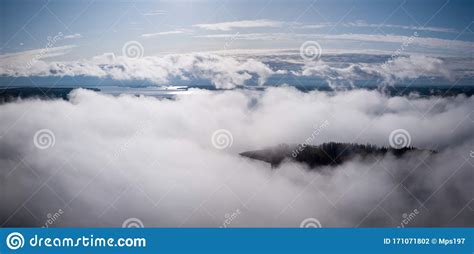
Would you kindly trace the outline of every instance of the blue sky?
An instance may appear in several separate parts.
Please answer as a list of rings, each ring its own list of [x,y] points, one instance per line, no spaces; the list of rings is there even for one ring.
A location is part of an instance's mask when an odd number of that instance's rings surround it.
[[[391,51],[396,50],[403,38],[411,36],[416,31],[420,38],[440,39],[449,44],[449,40],[472,42],[474,38],[473,26],[474,1],[381,1],[376,0],[354,1],[284,1],[280,0],[240,1],[126,1],[92,0],[76,1],[70,0],[56,1],[38,0],[34,1],[14,0],[2,0],[0,7],[1,28],[0,33],[1,54],[11,53],[43,48],[48,42],[47,38],[62,33],[65,37],[53,45],[57,47],[68,45],[73,46],[68,53],[57,57],[68,60],[98,55],[108,52],[119,54],[125,42],[133,40],[141,42],[145,50],[145,55],[230,49],[298,48],[301,43],[309,39],[318,40],[324,49],[353,50],[375,49]],[[427,41],[414,50],[441,54],[446,52],[451,55],[456,45],[439,47],[439,41]],[[378,36],[367,42],[367,35]],[[455,54],[462,54],[462,50],[458,50]]]

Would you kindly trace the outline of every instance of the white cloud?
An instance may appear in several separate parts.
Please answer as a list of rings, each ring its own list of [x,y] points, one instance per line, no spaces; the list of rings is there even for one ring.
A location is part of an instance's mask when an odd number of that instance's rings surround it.
[[[198,35],[194,37],[199,38],[212,38],[223,39],[232,38],[248,40],[274,40],[280,38],[286,38],[293,35],[289,34],[281,33],[226,33],[224,34],[216,34]]]
[[[410,36],[394,35],[367,34],[366,34],[340,34],[336,35],[323,35],[323,38],[327,39],[340,40],[353,40],[360,41],[377,42],[398,43],[402,44],[411,38]],[[430,37],[419,37],[419,36],[414,39],[412,43],[418,45],[435,48],[462,48],[468,50],[474,50],[474,43],[466,41],[441,39]]]
[[[418,26],[410,25],[406,25],[384,24],[371,24],[361,21],[357,21],[359,22],[355,22],[343,23],[342,26],[351,27],[359,27],[380,28],[393,28],[409,30],[426,31],[435,32],[454,33],[458,33],[458,31],[454,29],[450,28],[436,27]]]
[[[137,59],[128,58],[123,56],[110,57],[110,55],[104,55],[85,60],[65,62],[47,62],[39,60],[34,62],[31,66],[21,62],[13,65],[11,61],[6,60],[4,65],[0,65],[0,74],[11,76],[89,76],[103,78],[108,77],[119,80],[148,80],[157,84],[168,84],[172,78],[179,78],[185,80],[193,78],[210,80],[217,88],[232,88],[238,85],[243,85],[255,75],[259,85],[263,85],[267,78],[276,73],[263,63],[252,59],[240,60],[232,57],[228,57],[212,54],[197,53],[195,54],[169,55],[162,57],[145,57]]]
[[[82,35],[78,33],[74,33],[76,34],[66,35],[62,38],[67,39],[73,39],[82,38]]]
[[[300,29],[317,29],[337,26],[357,28],[378,28],[399,29],[417,31],[439,32],[446,33],[460,33],[455,29],[451,28],[423,26],[390,24],[375,24],[362,21],[339,23],[325,22],[313,24],[306,24],[298,22],[287,22],[263,19],[258,20],[247,20],[227,22],[204,24],[196,24],[195,27],[197,27],[209,30],[213,30],[228,31],[237,28],[273,27],[280,27],[284,25],[289,25],[293,28]]]
[[[428,49],[436,49],[443,53],[456,52],[461,53],[474,50],[474,43],[469,41],[455,40],[442,39],[430,37],[395,35],[375,34],[325,34],[303,33],[240,33],[238,34],[228,33],[219,34],[199,35],[194,37],[199,38],[211,38],[222,39],[233,38],[241,40],[284,41],[292,41],[297,42],[303,40],[317,40],[321,42],[327,41],[329,46],[334,42],[349,41],[372,42],[380,43],[381,46],[387,47],[387,44],[403,44],[410,40],[410,44],[419,47],[423,47],[420,49],[411,49],[411,51],[422,51]],[[347,50],[348,46],[345,47]]]
[[[421,77],[436,77],[451,81],[464,76],[472,76],[472,64],[461,59],[451,59],[447,61],[442,58],[419,55],[405,55],[404,52],[390,58],[384,63],[379,56],[375,62],[366,62],[368,55],[352,56],[350,61],[344,58],[341,54],[323,53],[323,59],[327,56],[333,56],[340,60],[329,62],[323,60],[312,62],[308,62],[301,58],[298,50],[250,52],[252,54],[239,54],[237,50],[234,55],[222,55],[215,53],[199,53],[158,56],[149,56],[135,59],[107,54],[77,61],[45,61],[40,59],[45,57],[63,54],[69,47],[54,49],[46,55],[30,61],[39,52],[35,51],[12,55],[5,55],[0,58],[0,74],[13,77],[26,76],[86,76],[119,80],[146,80],[158,85],[166,85],[176,79],[183,80],[207,80],[218,88],[228,89],[244,85],[263,85],[271,75],[290,74],[301,76],[315,76],[327,81],[332,87],[352,85],[355,81],[370,80],[388,84],[411,80]],[[278,69],[271,68],[268,62],[280,62]],[[303,64],[300,68],[293,64]]]
[[[324,28],[330,26],[330,24],[328,23],[320,23],[322,24],[318,24],[304,25],[299,25],[295,28],[310,29],[315,29]]]
[[[47,47],[39,49],[30,50],[8,54],[0,55],[0,73],[6,75],[14,76],[19,75],[29,75],[28,70],[31,66],[38,65],[42,65],[43,62],[42,59],[45,59],[64,55],[68,53],[72,49],[76,47],[75,45],[65,45],[58,47]]]
[[[216,227],[222,224],[226,214],[238,208],[243,212],[229,227],[298,227],[302,219],[316,217],[324,227],[397,226],[405,213],[417,208],[422,213],[409,226],[473,226],[474,220],[470,213],[459,213],[472,198],[472,159],[469,155],[474,137],[469,117],[474,107],[474,98],[462,96],[445,98],[389,97],[375,91],[357,90],[330,94],[319,92],[303,93],[291,88],[271,88],[264,92],[234,91],[216,92],[193,90],[191,95],[179,97],[175,100],[159,100],[154,98],[127,96],[114,97],[78,89],[70,95],[70,101],[26,100],[0,105],[0,175],[2,192],[9,195],[1,195],[0,224],[10,225],[35,226],[52,211],[62,208],[65,212],[54,226],[63,227],[120,226],[127,217],[140,218],[147,227],[168,227],[187,226]],[[323,174],[305,170],[303,165],[287,163],[274,170],[264,163],[244,159],[237,153],[281,143],[302,143],[325,121],[329,121],[329,127],[322,130],[312,144],[334,141],[388,145],[390,132],[401,127],[409,132],[414,146],[427,149],[436,148],[439,153],[408,156],[398,159],[392,156],[380,157],[375,163],[355,159],[336,168],[326,168]],[[233,134],[233,145],[225,150],[214,149],[211,140],[212,133],[218,129],[227,129]],[[45,150],[35,148],[33,138],[37,130],[48,128],[55,134],[55,146]],[[41,220],[36,220],[21,212],[13,213],[28,199],[28,209]],[[420,200],[429,211],[424,209],[416,199]],[[63,202],[70,202],[66,208]]]
[[[143,13],[143,15],[147,16],[151,16],[162,15],[166,14],[168,12],[165,10],[154,10],[156,11],[152,11]]]
[[[315,24],[305,24],[297,23],[291,26],[295,28],[306,29],[317,29],[336,26],[348,27],[371,28],[387,28],[391,29],[391,28],[408,30],[423,31],[435,32],[452,33],[460,33],[456,30],[451,28],[437,27],[417,26],[413,25],[409,25],[383,24],[374,24],[368,23],[364,21],[357,21],[355,22],[339,23],[341,24],[335,23],[327,22]]]
[[[398,57],[394,59],[389,59],[385,64],[375,64],[357,63],[346,66],[335,66],[321,61],[309,63],[304,66],[301,72],[292,72],[297,75],[310,76],[317,76],[326,79],[331,86],[336,87],[340,85],[350,85],[357,80],[372,80],[377,79],[386,84],[393,84],[398,81],[412,80],[423,76],[436,77],[441,77],[449,80],[453,80],[453,72],[441,59],[419,55],[411,55],[407,57]]]
[[[153,37],[167,35],[171,35],[182,34],[185,32],[181,30],[171,30],[173,31],[168,31],[153,33],[149,33],[143,34],[140,36],[147,38]]]
[[[197,24],[192,26],[208,30],[212,30],[229,31],[238,28],[246,28],[277,27],[281,27],[283,23],[283,22],[271,20],[264,19],[261,19],[257,20],[246,20],[227,22],[218,23],[202,24]]]

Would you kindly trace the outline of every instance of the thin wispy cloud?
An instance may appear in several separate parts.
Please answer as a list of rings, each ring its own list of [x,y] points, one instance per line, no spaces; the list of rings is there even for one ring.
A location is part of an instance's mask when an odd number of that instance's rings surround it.
[[[246,20],[227,22],[218,23],[198,24],[192,26],[208,30],[230,31],[231,30],[241,28],[261,28],[265,27],[269,28],[274,27],[281,27],[284,23],[280,21],[261,19],[257,19],[259,20]]]
[[[389,29],[399,29],[417,31],[437,32],[446,33],[460,33],[456,29],[450,28],[441,27],[423,26],[410,25],[388,24],[381,24],[369,23],[362,21],[355,21],[357,22],[337,23],[328,22],[313,24],[306,24],[296,23],[292,25],[292,28],[301,29],[313,29],[330,28],[336,26],[344,27],[349,28],[360,28]]]
[[[425,31],[436,32],[455,33],[459,32],[457,30],[450,28],[436,27],[422,26],[406,25],[384,24],[371,24],[364,22],[358,21],[360,22],[351,22],[342,24],[342,26],[349,27],[359,27],[380,28],[392,28],[410,30]]]
[[[425,37],[417,36],[413,39],[412,37],[403,35],[385,34],[325,34],[303,33],[240,33],[238,34],[228,33],[220,34],[197,35],[196,38],[206,38],[223,39],[234,38],[240,40],[260,40],[265,41],[272,40],[276,41],[281,40],[293,41],[304,40],[311,40],[326,41],[330,40],[339,42],[344,41],[352,41],[369,42],[385,44],[389,43],[394,44],[403,44],[410,40],[410,44],[429,48],[440,49],[463,50],[474,50],[474,43],[468,41],[443,39],[431,37]]]
[[[150,16],[163,15],[167,13],[165,10],[154,10],[156,11],[152,11],[144,13],[143,14],[143,15],[148,16]]]
[[[330,23],[323,23],[319,24],[304,25],[296,26],[292,26],[294,27],[304,29],[318,29],[323,28],[330,27]]]
[[[336,35],[324,35],[324,38],[328,39],[332,39],[364,41],[376,42],[395,43],[404,43],[411,38],[409,37],[411,36],[395,35],[365,34],[340,34]],[[418,45],[431,47],[436,48],[436,47],[447,48],[456,48],[461,47],[467,49],[474,49],[474,43],[472,42],[457,40],[452,40],[442,39],[430,37],[416,37],[412,43]]]
[[[186,33],[184,31],[180,30],[171,30],[173,31],[168,31],[153,33],[146,33],[141,35],[141,37],[147,38],[160,36],[169,35],[173,35]]]
[[[76,39],[84,37],[81,35],[82,34],[77,33],[74,34],[66,35],[62,38],[67,39]]]
[[[195,38],[214,38],[219,39],[219,38],[223,39],[232,38],[248,40],[269,40],[271,39],[282,38],[286,36],[290,36],[292,34],[278,33],[225,33],[221,34],[214,34],[200,35],[196,35]]]
[[[38,60],[48,58],[65,55],[65,54],[69,53],[72,49],[78,47],[75,45],[65,45],[63,46],[55,47],[51,47],[47,48],[47,47],[12,53],[0,55],[0,67],[7,65],[14,65],[17,63],[25,63],[33,59]]]

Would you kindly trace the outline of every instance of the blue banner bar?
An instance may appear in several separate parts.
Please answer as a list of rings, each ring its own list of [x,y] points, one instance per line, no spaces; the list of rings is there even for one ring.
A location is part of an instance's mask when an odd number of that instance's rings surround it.
[[[474,229],[470,228],[366,228],[360,229],[338,228],[297,228],[259,229],[237,228],[226,229],[194,228],[106,228],[102,229],[92,228],[51,228],[47,229],[27,228],[2,228],[0,232],[0,253],[131,253],[269,253],[365,253],[389,254],[394,253],[423,253],[470,254],[474,253],[473,243]]]

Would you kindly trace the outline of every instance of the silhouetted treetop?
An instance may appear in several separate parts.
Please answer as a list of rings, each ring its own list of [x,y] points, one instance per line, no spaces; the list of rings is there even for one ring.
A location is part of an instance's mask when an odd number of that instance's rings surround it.
[[[389,153],[393,154],[394,156],[399,157],[411,151],[423,151],[413,147],[405,147],[400,149],[396,149],[389,147],[379,147],[375,145],[367,144],[344,143],[330,142],[316,146],[299,144],[295,145],[281,144],[277,146],[264,149],[240,153],[240,155],[253,159],[264,161],[270,163],[272,167],[277,167],[285,160],[291,160],[307,164],[311,169],[320,166],[339,165],[357,156],[361,157],[362,159],[371,158]]]

